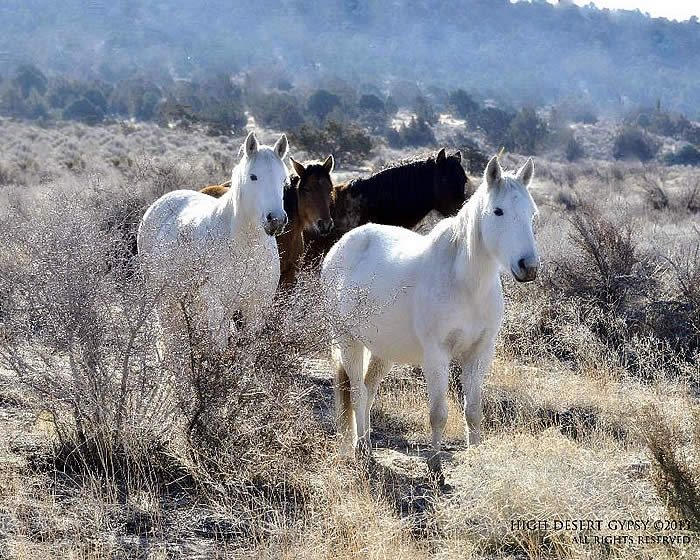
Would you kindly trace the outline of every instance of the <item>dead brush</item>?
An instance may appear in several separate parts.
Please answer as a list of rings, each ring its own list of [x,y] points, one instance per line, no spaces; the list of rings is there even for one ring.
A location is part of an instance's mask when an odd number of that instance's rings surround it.
[[[658,409],[651,407],[644,410],[639,428],[640,433],[652,459],[653,471],[652,479],[657,493],[671,514],[689,522],[691,531],[700,532],[700,411],[693,410],[693,420],[688,441],[678,428],[671,425]],[[690,445],[690,453],[683,452],[683,441]]]
[[[579,298],[613,313],[623,309],[636,299],[653,293],[657,286],[654,261],[639,249],[633,233],[635,227],[630,223],[619,225],[604,217],[598,209],[590,204],[581,204],[580,209],[570,215],[568,219],[573,228],[569,238],[575,252],[573,258],[555,263],[553,274],[547,278],[551,286],[557,282],[566,296]]]
[[[507,308],[502,337],[509,349],[521,356],[555,358],[576,367],[604,362],[614,369],[625,370],[639,378],[650,380],[666,375],[686,375],[697,352],[697,297],[695,293],[697,264],[690,253],[670,264],[678,278],[675,298],[669,301],[668,271],[669,265],[660,258],[640,248],[632,222],[618,223],[604,216],[594,205],[582,204],[580,208],[563,216],[570,224],[568,243],[543,269],[540,291],[528,295],[513,293],[514,304]]]
[[[119,234],[102,230],[105,205],[88,205],[81,192],[55,194],[38,202],[28,214],[9,213],[1,218],[0,293],[4,293],[0,358],[41,402],[40,416],[51,426],[52,442],[31,459],[35,467],[61,483],[63,494],[92,489],[112,504],[130,504],[133,496],[150,495],[166,510],[170,493],[183,493],[208,514],[195,522],[203,534],[222,532],[255,541],[265,535],[275,519],[299,520],[316,491],[310,481],[316,468],[322,468],[331,441],[322,426],[331,413],[315,405],[310,393],[324,389],[301,372],[303,360],[324,355],[331,340],[316,274],[302,271],[295,287],[273,303],[258,325],[238,325],[231,338],[229,351],[215,356],[193,332],[189,339],[189,368],[174,372],[162,367],[157,360],[153,310],[162,288],[147,285],[139,272],[127,279],[104,266]],[[153,527],[156,519],[127,521],[125,526]],[[219,519],[209,531],[209,517]]]
[[[668,173],[666,169],[657,165],[645,165],[639,176],[639,184],[644,193],[649,204],[656,210],[666,210],[669,206],[669,196],[665,187],[668,177]]]
[[[324,435],[312,413],[310,396],[313,386],[300,372],[303,359],[317,357],[330,343],[318,282],[308,273],[301,277],[294,288],[267,308],[261,325],[239,324],[230,337],[228,349],[219,354],[210,349],[183,305],[189,347],[187,351],[188,363],[177,380],[178,399],[190,456],[201,468],[202,483],[213,483],[218,476],[266,480],[284,473],[294,474],[301,464],[312,464],[323,447]]]
[[[54,451],[49,460],[57,469],[77,475],[91,473],[113,480],[144,475],[147,481],[158,469],[158,439],[170,424],[172,411],[167,408],[167,386],[153,365],[153,332],[150,317],[157,294],[148,293],[138,279],[128,284],[120,284],[114,276],[106,273],[104,259],[115,240],[98,229],[99,217],[79,209],[85,202],[76,195],[54,194],[49,208],[36,209],[29,218],[11,214],[3,220],[3,251],[0,257],[0,286],[9,296],[4,307],[3,338],[0,342],[0,357],[37,396],[54,432]]]

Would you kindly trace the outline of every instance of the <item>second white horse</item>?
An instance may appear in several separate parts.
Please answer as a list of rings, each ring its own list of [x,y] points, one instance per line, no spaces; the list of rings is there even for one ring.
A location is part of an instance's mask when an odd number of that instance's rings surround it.
[[[380,381],[395,362],[422,365],[428,388],[433,447],[438,452],[448,412],[446,400],[450,361],[454,358],[461,362],[465,414],[470,444],[479,444],[482,413],[481,394],[484,376],[491,363],[495,340],[504,314],[504,302],[499,271],[505,268],[520,283],[536,278],[539,263],[532,227],[536,207],[528,190],[535,169],[531,158],[515,173],[503,173],[497,157],[493,157],[486,168],[483,183],[455,217],[444,219],[426,236],[398,227],[369,224],[350,231],[330,250],[323,263],[322,280],[334,324],[344,326],[334,334],[334,358],[336,362],[336,410],[342,453],[353,457],[358,440],[365,446],[369,446],[370,412]],[[364,365],[365,348],[372,354],[365,373]]]

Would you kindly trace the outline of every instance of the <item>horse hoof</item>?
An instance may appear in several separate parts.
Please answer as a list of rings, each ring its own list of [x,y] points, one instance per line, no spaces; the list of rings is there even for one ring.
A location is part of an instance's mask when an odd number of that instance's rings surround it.
[[[356,452],[356,456],[360,459],[368,459],[371,455],[371,445],[364,439],[360,439],[357,444]]]
[[[429,471],[433,474],[437,474],[442,475],[442,467],[441,454],[439,451],[430,456],[427,460],[427,464]]]

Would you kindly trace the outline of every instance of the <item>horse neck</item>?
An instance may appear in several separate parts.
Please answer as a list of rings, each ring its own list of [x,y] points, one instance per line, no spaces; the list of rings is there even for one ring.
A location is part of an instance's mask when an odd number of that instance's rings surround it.
[[[360,218],[362,222],[369,221],[391,225],[412,228],[434,208],[434,198],[432,192],[432,172],[434,163],[430,161],[415,162],[415,167],[408,169],[395,168],[382,171],[365,179],[360,178],[353,181],[341,190],[336,190],[336,195],[343,197],[365,197],[365,206],[363,214]]]
[[[233,169],[230,188],[218,201],[215,212],[214,217],[218,227],[227,232],[232,236],[244,230],[250,233],[256,233],[259,228],[257,227],[257,216],[246,215],[241,204],[241,190],[243,163],[240,163]]]
[[[290,178],[290,186],[286,187],[283,194],[283,206],[288,219],[287,231],[290,236],[303,236],[303,231],[307,224],[302,223],[301,215],[299,209],[299,194],[300,178],[295,175]]]
[[[473,294],[484,295],[496,286],[500,287],[499,276],[500,264],[492,254],[485,247],[481,233],[481,218],[484,201],[482,191],[478,191],[463,207],[447,229],[444,235],[451,244],[449,248],[453,259],[453,271],[455,284],[463,290]]]

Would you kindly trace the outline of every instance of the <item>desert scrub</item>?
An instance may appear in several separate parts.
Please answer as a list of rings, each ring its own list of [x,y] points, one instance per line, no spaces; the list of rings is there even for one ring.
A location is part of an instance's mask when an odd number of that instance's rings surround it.
[[[506,307],[506,318],[502,338],[507,348],[518,356],[541,357],[549,356],[579,369],[605,362],[614,370],[623,371],[647,380],[666,375],[693,377],[693,363],[698,351],[697,304],[692,286],[697,270],[697,259],[686,253],[684,262],[680,256],[666,258],[643,247],[632,219],[625,217],[617,220],[606,216],[591,203],[581,203],[566,214],[552,217],[542,251],[547,257],[535,290],[519,290],[506,281],[505,286],[512,305]],[[568,235],[558,239],[552,237],[551,227],[562,228]]]
[[[261,330],[239,327],[226,354],[216,357],[194,333],[187,346],[188,367],[175,371],[161,366],[156,343],[161,333],[152,313],[162,289],[145,281],[137,260],[132,274],[124,276],[112,255],[125,242],[118,229],[102,227],[117,204],[101,199],[107,191],[85,189],[67,192],[58,189],[37,197],[20,213],[12,200],[1,219],[0,290],[2,301],[0,360],[15,373],[20,383],[42,404],[37,412],[50,427],[50,442],[31,459],[36,470],[52,478],[61,473],[70,475],[61,492],[77,495],[90,490],[119,510],[119,504],[137,502],[144,492],[157,502],[153,509],[168,522],[173,491],[219,519],[214,530],[205,519],[206,532],[224,530],[241,539],[259,539],[266,534],[273,519],[284,517],[290,524],[301,520],[316,491],[308,479],[316,467],[322,468],[330,441],[312,406],[311,393],[320,389],[309,379],[298,374],[304,359],[318,356],[330,342],[317,281],[302,273],[296,287],[266,310]]]

